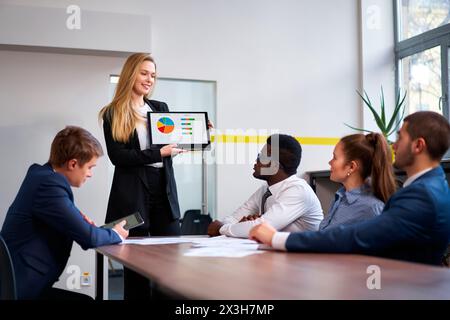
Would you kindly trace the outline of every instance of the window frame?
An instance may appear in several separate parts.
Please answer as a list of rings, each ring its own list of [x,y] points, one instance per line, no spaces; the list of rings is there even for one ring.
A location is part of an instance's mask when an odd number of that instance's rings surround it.
[[[395,54],[395,88],[397,93],[399,91],[401,78],[400,71],[401,70],[400,65],[402,59],[407,57],[424,51],[438,46],[440,47],[441,63],[441,89],[442,95],[440,101],[443,115],[450,121],[449,108],[449,66],[450,44],[450,23],[438,27],[404,40],[399,41],[400,33],[400,20],[401,0],[396,0],[394,3],[394,38],[395,44],[394,48]]]

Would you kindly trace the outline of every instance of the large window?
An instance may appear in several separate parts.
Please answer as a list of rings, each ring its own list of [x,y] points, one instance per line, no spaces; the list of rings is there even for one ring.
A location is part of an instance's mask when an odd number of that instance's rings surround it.
[[[403,58],[399,67],[401,71],[400,85],[408,92],[408,105],[407,114],[417,111],[426,110],[436,111],[442,114],[442,108],[441,65],[441,55],[439,46]]]
[[[403,92],[407,91],[407,114],[422,110],[436,111],[449,118],[449,69],[450,47],[450,0],[395,0],[395,6],[396,20],[395,49],[397,72],[397,88]]]
[[[398,2],[399,8],[398,12],[399,30],[399,39],[402,40],[407,39],[446,24],[450,23],[450,17],[449,12],[450,4],[450,0],[403,0]]]

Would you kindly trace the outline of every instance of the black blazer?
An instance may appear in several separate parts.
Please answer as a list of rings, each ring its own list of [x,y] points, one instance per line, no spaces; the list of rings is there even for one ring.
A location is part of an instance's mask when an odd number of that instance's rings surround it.
[[[146,212],[148,208],[145,204],[145,193],[148,192],[148,184],[145,173],[146,164],[159,162],[163,161],[166,180],[166,191],[172,214],[173,219],[180,219],[180,213],[177,192],[171,157],[161,157],[159,148],[155,149],[151,149],[141,150],[136,129],[127,143],[122,143],[113,140],[111,127],[112,119],[112,114],[106,113],[103,119],[103,126],[108,156],[115,167],[112,185],[110,194],[105,223],[119,219],[138,210],[144,218],[145,222],[142,227],[148,228],[149,224],[148,218]],[[144,99],[149,105],[153,111],[169,111],[167,104],[159,101]]]

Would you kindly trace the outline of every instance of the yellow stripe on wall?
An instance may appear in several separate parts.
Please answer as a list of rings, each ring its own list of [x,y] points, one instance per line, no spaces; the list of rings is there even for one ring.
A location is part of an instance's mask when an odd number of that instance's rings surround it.
[[[211,135],[211,142],[224,143],[251,143],[264,144],[266,141],[268,136],[258,136],[236,135]],[[336,145],[340,138],[324,137],[294,137],[303,145],[332,145],[332,146]]]
[[[335,145],[339,142],[340,138],[322,137],[295,137],[301,144],[308,145],[330,145],[334,146]]]

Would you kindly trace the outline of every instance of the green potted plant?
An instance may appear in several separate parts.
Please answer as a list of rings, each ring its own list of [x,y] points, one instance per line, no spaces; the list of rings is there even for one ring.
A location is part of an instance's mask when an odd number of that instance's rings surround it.
[[[395,106],[391,116],[387,118],[386,114],[384,96],[383,87],[381,87],[380,108],[380,114],[376,111],[366,91],[364,91],[364,97],[358,90],[357,92],[371,112],[377,125],[381,132],[389,143],[393,143],[388,140],[388,137],[398,129],[404,116],[405,110],[405,105],[406,91],[401,98],[400,89],[397,93]],[[357,128],[350,125],[343,123],[347,126],[355,130],[359,131],[368,132],[372,131],[361,128]]]

